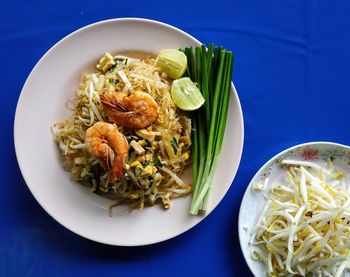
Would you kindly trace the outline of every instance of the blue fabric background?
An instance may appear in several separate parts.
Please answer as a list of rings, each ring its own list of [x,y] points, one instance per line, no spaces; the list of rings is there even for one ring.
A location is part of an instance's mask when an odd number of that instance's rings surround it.
[[[262,1],[258,0],[208,1],[107,1],[11,1],[2,2],[0,9],[0,93],[1,97],[0,114],[0,171],[1,181],[0,204],[0,276],[222,276],[250,276],[239,246],[237,231],[237,219],[241,198],[250,179],[265,161],[281,150],[299,143],[318,140],[324,140],[350,144],[349,116],[350,84],[349,72],[350,56],[350,2],[346,0],[278,0]],[[144,17],[162,21],[183,29],[205,43],[213,42],[234,51],[235,59],[233,79],[239,94],[244,114],[245,126],[245,139],[243,155],[238,173],[229,192],[214,212],[200,224],[181,236],[159,244],[145,247],[126,248],[105,246],[79,237],[58,224],[42,209],[29,192],[21,176],[16,160],[13,142],[13,123],[16,104],[22,87],[28,74],[42,55],[59,40],[71,32],[85,25],[101,20],[118,17]],[[33,125],[35,131],[35,122],[28,122]]]

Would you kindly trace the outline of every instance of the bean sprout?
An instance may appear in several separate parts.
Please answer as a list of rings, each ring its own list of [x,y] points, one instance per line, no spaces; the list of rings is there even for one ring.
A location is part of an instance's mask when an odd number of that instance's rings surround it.
[[[269,196],[257,223],[256,227],[252,230],[250,243],[252,247],[251,256],[253,260],[262,261],[265,265],[269,276],[288,276],[297,275],[306,276],[310,274],[317,276],[342,276],[350,267],[350,195],[348,187],[345,182],[345,172],[336,172],[331,160],[326,167],[312,162],[289,160],[283,160],[282,165],[288,165],[287,180],[284,184],[273,184],[270,189]]]

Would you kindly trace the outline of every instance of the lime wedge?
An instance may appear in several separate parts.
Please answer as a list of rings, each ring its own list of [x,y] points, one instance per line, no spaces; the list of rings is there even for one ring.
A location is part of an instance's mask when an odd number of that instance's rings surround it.
[[[179,79],[185,72],[187,68],[187,56],[182,52],[178,50],[172,49],[167,49],[161,51],[156,59],[156,60],[155,64],[170,77],[174,79]]]
[[[191,111],[195,110],[199,108],[203,105],[205,101],[201,93],[195,84],[187,77],[186,77],[173,81],[171,88],[171,95],[173,100],[177,107],[183,110],[187,111]]]

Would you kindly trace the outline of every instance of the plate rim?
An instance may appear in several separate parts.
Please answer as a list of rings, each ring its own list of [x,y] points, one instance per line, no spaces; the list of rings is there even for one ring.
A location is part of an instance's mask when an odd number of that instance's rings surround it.
[[[247,258],[243,249],[248,246],[242,244],[242,232],[244,232],[242,224],[242,213],[243,215],[242,206],[243,203],[247,197],[248,193],[251,188],[252,183],[260,174],[264,169],[281,156],[297,148],[310,146],[313,145],[330,145],[345,148],[350,151],[350,146],[344,144],[328,141],[308,141],[310,142],[301,143],[287,148],[279,152],[273,156],[262,165],[256,172],[249,182],[246,188],[240,204],[238,218],[238,223],[237,225],[240,248],[246,264],[253,275],[256,276],[251,263],[248,263],[248,259],[252,259],[249,255]]]
[[[231,91],[233,99],[235,99],[237,103],[238,113],[240,114],[239,127],[242,131],[242,135],[239,147],[239,157],[236,170],[233,173],[231,182],[228,186],[221,199],[213,206],[211,210],[204,214],[201,219],[190,224],[179,232],[165,236],[160,239],[151,240],[146,242],[133,244],[134,243],[110,242],[107,240],[101,240],[85,234],[69,225],[63,223],[61,219],[53,213],[50,213],[48,208],[40,200],[34,192],[34,190],[28,184],[29,177],[23,173],[23,166],[17,144],[19,144],[18,137],[19,130],[18,115],[22,105],[24,92],[27,88],[28,83],[34,73],[40,66],[46,58],[50,54],[65,41],[77,34],[91,28],[94,28],[100,25],[123,22],[142,23],[144,22],[152,24],[156,27],[163,27],[174,30],[176,32],[194,41],[198,44],[202,44],[200,41],[184,31],[176,27],[166,23],[152,19],[137,17],[123,17],[121,18],[114,18],[98,21],[84,26],[73,31],[59,40],[45,52],[33,67],[25,81],[17,101],[13,124],[14,128],[13,131],[15,151],[17,162],[22,176],[27,187],[34,198],[48,215],[65,228],[79,236],[89,240],[108,245],[130,247],[148,245],[159,243],[176,237],[188,231],[200,223],[215,210],[215,209],[223,200],[231,187],[236,176],[241,162],[244,144],[244,121],[241,103],[236,89],[232,81],[231,84]]]

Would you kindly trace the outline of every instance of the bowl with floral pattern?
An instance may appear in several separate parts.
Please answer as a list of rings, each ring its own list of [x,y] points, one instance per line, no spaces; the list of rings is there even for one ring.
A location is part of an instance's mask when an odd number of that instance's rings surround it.
[[[309,161],[321,165],[325,165],[331,161],[336,169],[343,171],[346,176],[346,183],[350,184],[350,147],[345,145],[329,142],[310,142],[291,147],[277,154],[262,166],[252,179],[247,188],[241,203],[238,226],[240,245],[245,259],[250,269],[255,276],[267,276],[265,265],[261,262],[254,261],[251,257],[251,253],[252,245],[250,244],[251,238],[251,231],[255,226],[265,204],[271,185],[281,182],[287,173],[287,166],[281,163],[282,160]]]

